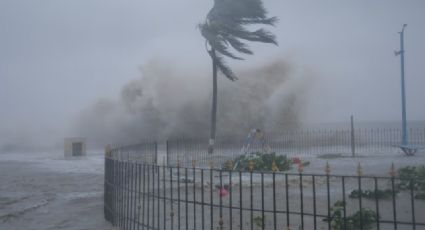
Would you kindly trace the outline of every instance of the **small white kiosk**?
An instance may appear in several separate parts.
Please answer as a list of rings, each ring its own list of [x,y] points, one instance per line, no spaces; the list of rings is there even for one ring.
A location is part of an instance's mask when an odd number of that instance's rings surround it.
[[[64,156],[67,157],[82,156],[86,156],[86,139],[84,138],[72,137],[74,138],[65,138],[64,143]]]

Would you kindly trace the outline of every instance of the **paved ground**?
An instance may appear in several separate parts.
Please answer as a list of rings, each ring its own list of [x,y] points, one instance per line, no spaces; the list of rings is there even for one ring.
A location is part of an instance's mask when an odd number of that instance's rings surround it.
[[[104,165],[102,153],[89,153],[89,157],[65,159],[61,151],[48,153],[0,153],[0,230],[43,229],[102,229],[109,230],[116,229],[103,219],[103,191]],[[353,158],[335,158],[325,159],[313,157],[300,157],[310,161],[310,165],[305,168],[305,172],[323,173],[327,161],[331,165],[332,173],[351,175],[355,173],[358,163],[362,164],[364,173],[370,175],[387,175],[391,164],[394,163],[397,168],[408,165],[420,165],[425,163],[425,153],[422,152],[415,157],[405,157],[402,153],[384,154],[378,154]],[[418,208],[423,207],[418,203]]]
[[[0,230],[25,230],[72,229],[78,230],[101,229],[109,230],[116,229],[103,219],[103,154],[92,154],[88,157],[76,159],[64,159],[61,152],[51,153],[28,153],[8,154],[0,153]]]

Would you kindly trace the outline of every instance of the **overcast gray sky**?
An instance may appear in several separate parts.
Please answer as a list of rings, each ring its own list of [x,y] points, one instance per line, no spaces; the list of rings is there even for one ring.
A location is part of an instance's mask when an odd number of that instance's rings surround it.
[[[154,58],[166,58],[187,68],[208,67],[210,61],[204,49],[204,42],[196,26],[201,22],[212,5],[213,0],[141,0],[135,1],[85,0],[0,0],[0,137],[3,141],[16,138],[48,137],[52,139],[72,134],[69,127],[80,112],[102,97],[117,97],[123,85],[131,80],[140,76],[139,66]],[[400,120],[400,75],[399,58],[394,56],[394,50],[399,49],[399,32],[403,23],[408,23],[405,35],[408,118],[412,120],[425,120],[424,92],[425,80],[425,1],[421,0],[361,0],[351,1],[329,0],[264,0],[265,6],[270,10],[270,15],[279,17],[280,22],[271,30],[277,34],[279,46],[253,45],[255,56],[247,57],[247,61],[231,64],[239,68],[255,65],[277,58],[288,59],[298,68],[313,72],[317,78],[310,92],[309,113],[304,120],[317,122],[345,121],[353,113],[358,120],[368,121],[385,120]]]

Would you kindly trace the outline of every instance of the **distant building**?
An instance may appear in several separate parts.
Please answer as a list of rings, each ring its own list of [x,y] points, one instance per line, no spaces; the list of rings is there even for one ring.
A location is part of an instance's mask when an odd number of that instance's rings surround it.
[[[79,138],[73,137],[75,138],[65,138],[64,143],[64,153],[65,157],[81,156],[85,156],[86,154],[86,139],[84,138]]]

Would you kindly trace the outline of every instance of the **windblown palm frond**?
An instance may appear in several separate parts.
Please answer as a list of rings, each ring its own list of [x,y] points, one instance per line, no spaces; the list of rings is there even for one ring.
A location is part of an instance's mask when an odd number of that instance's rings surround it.
[[[243,58],[232,53],[228,48],[232,48],[239,53],[250,55],[254,53],[249,48],[242,40],[257,42],[269,43],[277,45],[276,38],[272,33],[264,29],[260,29],[253,31],[248,30],[245,26],[255,24],[274,25],[277,21],[276,17],[267,18],[267,12],[264,7],[261,0],[214,0],[214,5],[207,16],[206,22],[199,25],[202,34],[214,51],[218,52],[214,55],[209,55],[214,59],[219,70],[228,78],[233,81],[237,79],[232,71],[224,62],[224,56],[239,60],[243,60]]]

